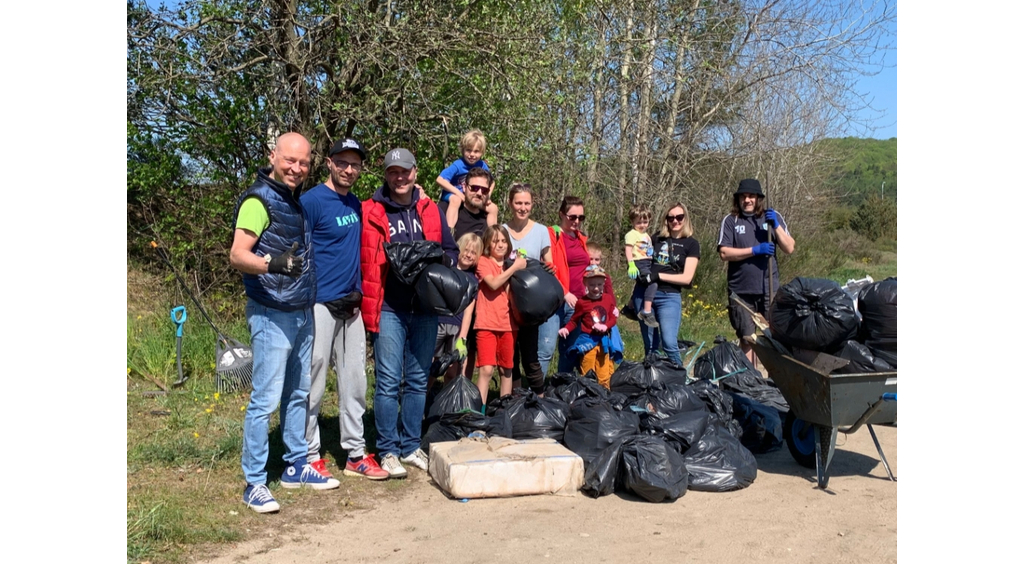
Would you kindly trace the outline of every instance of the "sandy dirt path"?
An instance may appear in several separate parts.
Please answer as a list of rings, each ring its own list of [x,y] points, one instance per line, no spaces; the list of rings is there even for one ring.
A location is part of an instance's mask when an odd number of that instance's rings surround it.
[[[372,509],[353,512],[330,524],[287,527],[273,535],[235,545],[210,563],[318,563],[393,562],[397,563],[582,562],[830,562],[897,562],[897,484],[888,480],[866,428],[851,436],[839,435],[828,492],[815,488],[814,471],[797,466],[786,448],[758,457],[759,473],[753,485],[742,491],[718,494],[691,491],[672,504],[651,504],[629,496],[612,495],[595,500],[579,495],[572,497],[540,496],[460,502],[445,498],[424,473],[410,468],[411,487],[397,499],[386,501]],[[897,428],[875,428],[893,470],[897,474]]]

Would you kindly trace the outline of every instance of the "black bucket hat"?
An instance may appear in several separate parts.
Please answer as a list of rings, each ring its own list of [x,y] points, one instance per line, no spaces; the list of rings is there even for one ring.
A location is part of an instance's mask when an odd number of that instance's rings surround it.
[[[742,194],[753,194],[759,197],[765,197],[765,195],[758,180],[754,179],[744,179],[739,182],[738,188],[734,194],[734,196],[738,196]]]

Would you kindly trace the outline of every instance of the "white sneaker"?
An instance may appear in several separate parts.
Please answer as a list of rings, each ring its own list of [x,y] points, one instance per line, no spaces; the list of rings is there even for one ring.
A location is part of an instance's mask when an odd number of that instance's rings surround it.
[[[401,458],[401,462],[403,462],[414,466],[424,471],[428,471],[428,457],[421,449],[417,449],[408,456]]]
[[[388,472],[390,478],[395,479],[402,479],[407,477],[407,471],[401,464],[397,456],[393,454],[386,454],[381,460],[381,468]]]

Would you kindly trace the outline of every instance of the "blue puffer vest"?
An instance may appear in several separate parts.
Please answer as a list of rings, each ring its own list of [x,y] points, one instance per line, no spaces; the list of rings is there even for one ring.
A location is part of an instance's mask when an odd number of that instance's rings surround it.
[[[312,307],[316,298],[316,276],[312,259],[311,230],[307,229],[301,206],[295,194],[286,186],[269,177],[270,167],[258,171],[257,181],[238,198],[235,209],[235,224],[242,201],[253,196],[261,201],[269,212],[270,225],[260,236],[252,252],[259,256],[278,256],[290,249],[293,242],[298,242],[299,246],[293,256],[304,258],[302,274],[294,278],[283,274],[243,275],[244,288],[248,297],[265,306],[284,311],[293,311]]]

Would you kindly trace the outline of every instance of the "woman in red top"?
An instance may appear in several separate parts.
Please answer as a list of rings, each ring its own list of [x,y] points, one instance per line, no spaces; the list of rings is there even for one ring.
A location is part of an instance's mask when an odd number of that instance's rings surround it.
[[[559,212],[559,229],[550,228],[552,260],[556,270],[556,275],[563,287],[565,294],[565,303],[557,314],[559,318],[559,326],[565,326],[571,318],[578,298],[586,294],[586,290],[583,280],[583,273],[590,264],[590,258],[586,244],[587,238],[580,230],[585,219],[583,202],[581,198],[574,196],[564,196]],[[557,372],[572,372],[573,364],[569,358],[566,349],[569,343],[573,342],[578,334],[578,330],[569,334],[568,338],[559,338],[558,342],[559,358]]]
[[[475,313],[476,345],[476,365],[479,370],[477,386],[486,405],[488,390],[495,366],[499,367],[500,378],[499,393],[502,397],[512,392],[513,345],[516,337],[516,327],[512,321],[508,291],[508,282],[512,275],[526,266],[526,259],[519,255],[508,268],[504,269],[504,262],[510,251],[509,237],[507,232],[502,226],[492,225],[485,230],[483,240],[486,256],[481,257],[477,265],[477,274],[480,284]]]

